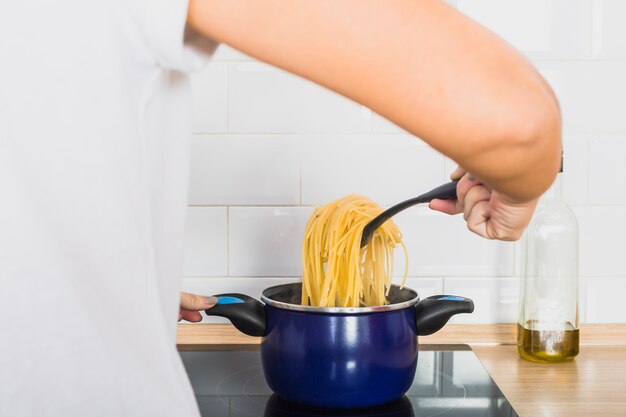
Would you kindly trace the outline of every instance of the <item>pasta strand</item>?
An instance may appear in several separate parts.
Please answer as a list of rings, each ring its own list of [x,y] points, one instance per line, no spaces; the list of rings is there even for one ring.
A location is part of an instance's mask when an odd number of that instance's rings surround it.
[[[394,250],[398,244],[402,247],[405,257],[405,270],[402,287],[405,283],[408,269],[408,255],[400,231],[392,220],[388,220],[374,232],[370,241],[364,248],[359,247],[363,231],[368,222],[384,210],[373,201],[360,195],[351,194],[314,210],[306,225],[302,250],[303,266],[302,304],[323,307],[352,307],[385,305],[391,286]]]

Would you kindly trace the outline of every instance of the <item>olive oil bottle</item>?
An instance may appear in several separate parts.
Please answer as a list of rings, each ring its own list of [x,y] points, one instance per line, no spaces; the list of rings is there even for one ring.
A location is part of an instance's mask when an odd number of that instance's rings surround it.
[[[523,257],[523,271],[520,294],[520,312],[517,338],[518,352],[522,358],[536,362],[561,362],[573,359],[579,352],[578,294],[578,227],[575,215],[562,197],[562,173],[559,173],[552,187],[541,197],[534,215],[525,235]]]
[[[564,323],[561,330],[556,329],[548,330],[537,330],[537,323],[527,323],[523,326],[518,323],[517,328],[518,351],[521,357],[528,360],[536,362],[561,362],[573,359],[579,353],[579,330],[575,328],[571,323]]]

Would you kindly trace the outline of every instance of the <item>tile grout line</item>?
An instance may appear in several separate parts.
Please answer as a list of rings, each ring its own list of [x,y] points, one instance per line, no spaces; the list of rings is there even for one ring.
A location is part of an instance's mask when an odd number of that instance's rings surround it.
[[[231,258],[230,254],[231,250],[231,241],[230,234],[231,230],[230,221],[230,207],[227,206],[226,209],[226,246],[227,252],[226,250],[227,260],[227,267],[226,274],[227,272],[227,277],[230,277],[231,265]]]
[[[587,207],[591,206],[591,189],[590,185],[591,181],[591,144],[593,139],[590,134],[585,136],[585,150],[587,157],[586,170],[587,182],[586,186],[585,205]]]
[[[224,82],[225,88],[224,88],[226,107],[226,133],[230,135],[230,109],[229,90],[230,92],[229,83],[229,77],[228,75],[230,67],[230,63],[226,60],[224,67],[225,67],[224,76]]]

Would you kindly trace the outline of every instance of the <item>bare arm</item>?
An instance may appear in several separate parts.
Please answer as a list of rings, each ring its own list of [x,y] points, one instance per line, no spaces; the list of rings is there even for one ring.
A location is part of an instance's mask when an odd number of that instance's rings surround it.
[[[230,45],[254,57],[318,83],[369,107],[422,139],[457,162],[490,187],[512,202],[529,202],[538,197],[551,183],[558,168],[560,152],[560,115],[557,101],[545,81],[519,53],[490,32],[439,0],[190,0],[188,24],[207,36]]]

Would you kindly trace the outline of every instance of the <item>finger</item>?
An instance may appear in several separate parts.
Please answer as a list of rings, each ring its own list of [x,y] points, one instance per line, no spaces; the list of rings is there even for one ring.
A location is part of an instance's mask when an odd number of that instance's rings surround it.
[[[471,188],[481,184],[480,182],[469,174],[465,174],[459,181],[457,185],[457,194],[458,206],[462,209],[465,204],[465,197]]]
[[[467,171],[459,165],[450,175],[450,179],[454,181],[454,180],[458,180],[462,177],[467,173]]]
[[[452,215],[458,214],[462,212],[461,208],[458,205],[456,200],[447,200],[435,199],[430,202],[429,207],[433,210],[442,212],[447,214]]]
[[[467,219],[467,226],[469,230],[487,239],[493,239],[488,226],[489,221],[491,217],[491,211],[492,209],[489,201],[481,201],[475,204]]]
[[[475,205],[482,201],[486,201],[490,200],[491,195],[491,191],[485,187],[481,185],[476,185],[469,190],[465,196],[464,207],[463,206],[464,219],[467,221]]]
[[[200,312],[181,309],[179,315],[180,318],[186,320],[190,322],[200,322],[202,319]]]
[[[217,302],[217,297],[204,296],[182,292],[180,300],[180,305],[182,309],[197,311],[204,310],[213,307]]]

